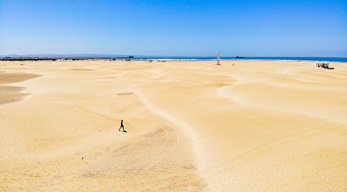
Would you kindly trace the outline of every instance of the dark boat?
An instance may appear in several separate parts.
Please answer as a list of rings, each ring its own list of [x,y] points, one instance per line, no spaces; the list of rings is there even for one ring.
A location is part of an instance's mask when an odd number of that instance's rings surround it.
[[[247,57],[237,56],[235,57],[238,58],[245,58]]]

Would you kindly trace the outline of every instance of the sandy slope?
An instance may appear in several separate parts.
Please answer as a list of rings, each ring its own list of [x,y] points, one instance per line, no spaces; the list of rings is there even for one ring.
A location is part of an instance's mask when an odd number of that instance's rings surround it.
[[[20,101],[23,97],[24,97],[29,94],[27,93],[23,93],[20,91],[24,90],[24,87],[13,86],[9,86],[6,84],[19,82],[24,81],[33,78],[39,77],[40,75],[28,73],[5,73],[0,71],[0,96],[1,94],[0,100],[0,104],[2,104]]]
[[[327,70],[316,68],[314,61],[277,61],[237,60],[223,61],[221,66],[213,65],[214,61],[169,61],[164,62],[132,61],[97,61],[16,62],[0,62],[0,74],[29,73],[43,75],[36,78],[20,82],[2,82],[8,86],[25,87],[21,94],[28,94],[24,100],[1,105],[1,188],[5,191],[116,191],[300,191],[346,191],[347,165],[347,67],[346,63],[330,63],[337,69]],[[127,133],[117,132],[120,119],[124,119]]]

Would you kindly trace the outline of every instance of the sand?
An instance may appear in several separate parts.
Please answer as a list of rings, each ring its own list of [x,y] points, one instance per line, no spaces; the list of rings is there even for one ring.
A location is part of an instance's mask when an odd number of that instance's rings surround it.
[[[1,94],[0,100],[0,104],[2,104],[20,101],[25,96],[29,95],[29,93],[22,93],[21,91],[25,89],[24,87],[12,86],[8,86],[7,84],[19,82],[27,80],[33,78],[39,77],[41,75],[26,73],[5,73],[1,71],[0,72],[0,96]]]
[[[347,63],[330,62],[334,70],[327,70],[315,67],[315,61],[238,60],[222,60],[222,66],[214,65],[215,61],[194,61],[164,60],[167,62],[131,61],[87,60],[83,61],[0,61],[1,89],[1,110],[0,191],[278,191],[347,191]],[[117,130],[123,118],[126,133]]]

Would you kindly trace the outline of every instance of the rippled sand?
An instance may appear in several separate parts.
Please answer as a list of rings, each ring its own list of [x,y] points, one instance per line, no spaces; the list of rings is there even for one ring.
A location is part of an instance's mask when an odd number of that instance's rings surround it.
[[[187,61],[169,60],[165,62],[88,60],[84,61],[46,61],[0,62],[1,119],[0,184],[1,191],[281,191],[347,191],[347,63],[332,62],[333,70],[317,69],[314,61],[226,60],[222,62],[222,66],[214,65],[216,61]],[[126,133],[117,130],[123,118]]]

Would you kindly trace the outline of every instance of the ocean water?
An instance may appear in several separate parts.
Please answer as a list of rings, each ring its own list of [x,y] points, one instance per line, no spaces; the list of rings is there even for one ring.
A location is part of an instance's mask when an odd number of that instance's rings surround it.
[[[261,59],[280,60],[301,60],[320,61],[330,61],[343,62],[347,62],[347,58],[339,57],[248,57],[244,58],[228,57],[221,57],[221,59]],[[136,57],[135,55],[135,59],[190,59],[209,60],[216,59],[216,57]]]

